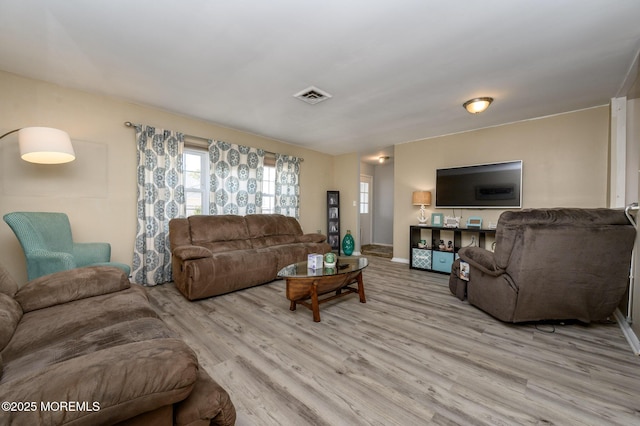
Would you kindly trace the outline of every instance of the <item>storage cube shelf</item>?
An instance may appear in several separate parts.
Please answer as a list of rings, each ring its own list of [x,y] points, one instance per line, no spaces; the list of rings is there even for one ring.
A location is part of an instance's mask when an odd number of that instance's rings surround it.
[[[429,226],[410,226],[410,268],[448,274],[450,273],[453,262],[459,257],[457,253],[461,246],[463,233],[471,233],[476,237],[477,245],[484,248],[487,235],[495,235],[496,229],[462,228],[449,228]],[[453,250],[449,251],[434,249],[434,245],[438,243],[441,238],[441,232],[445,233],[448,232],[453,234]],[[418,243],[423,239],[427,240],[428,248],[419,248]],[[430,238],[425,238],[422,234],[423,230],[430,234]],[[447,245],[448,240],[442,238]]]

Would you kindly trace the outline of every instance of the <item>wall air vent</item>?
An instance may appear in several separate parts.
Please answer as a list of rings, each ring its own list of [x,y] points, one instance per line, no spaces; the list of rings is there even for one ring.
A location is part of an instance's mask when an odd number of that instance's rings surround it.
[[[307,103],[312,104],[316,104],[332,97],[330,94],[313,86],[311,86],[293,95],[293,96]]]

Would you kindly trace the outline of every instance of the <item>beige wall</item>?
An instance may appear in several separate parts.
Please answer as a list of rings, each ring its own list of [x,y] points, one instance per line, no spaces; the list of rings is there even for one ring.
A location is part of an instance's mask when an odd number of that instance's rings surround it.
[[[435,170],[442,167],[459,166],[513,160],[523,160],[523,207],[607,207],[609,107],[605,106],[581,111],[458,134],[434,138],[395,146],[394,227],[394,259],[408,262],[409,252],[409,226],[417,223],[418,208],[411,206],[411,193],[415,190],[431,190],[435,197]],[[470,216],[482,216],[485,224],[496,222],[501,210],[487,209],[481,210],[455,209],[456,216],[462,216],[462,224]],[[440,212],[446,215],[454,215],[451,209],[437,210],[430,206],[427,213]]]
[[[296,146],[181,116],[164,111],[94,94],[64,88],[44,82],[0,72],[0,134],[16,128],[31,126],[48,126],[63,129],[69,133],[77,153],[77,161],[64,165],[35,165],[19,160],[16,134],[11,135],[0,141],[0,215],[13,211],[61,211],[69,215],[75,240],[83,242],[96,241],[109,241],[112,246],[112,260],[131,264],[136,223],[135,214],[136,195],[135,178],[136,157],[134,130],[123,125],[124,121],[146,124],[194,135],[266,149],[270,151],[304,157],[301,173],[301,224],[307,232],[326,231],[326,193],[333,185],[333,157]],[[0,260],[9,270],[13,277],[21,283],[26,282],[26,269],[21,247],[5,222],[0,222]]]

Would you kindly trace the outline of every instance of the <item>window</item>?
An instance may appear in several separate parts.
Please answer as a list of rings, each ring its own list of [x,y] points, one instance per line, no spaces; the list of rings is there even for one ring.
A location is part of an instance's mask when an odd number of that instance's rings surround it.
[[[185,148],[184,153],[185,175],[185,188],[186,210],[187,216],[202,214],[208,214],[209,196],[209,169],[208,152],[205,150]]]
[[[207,149],[191,148],[184,148],[186,212],[187,216],[202,214],[208,214],[209,198],[210,191],[209,182],[209,155]],[[274,213],[275,207],[275,178],[276,174],[275,165],[275,159],[265,158],[265,163],[263,175],[262,204],[262,213]]]
[[[265,165],[263,173],[262,204],[262,213],[267,214],[271,214],[275,212],[275,179],[276,171],[275,166],[269,166]]]
[[[369,213],[369,183],[367,182],[360,182],[360,212],[361,214],[365,214]]]

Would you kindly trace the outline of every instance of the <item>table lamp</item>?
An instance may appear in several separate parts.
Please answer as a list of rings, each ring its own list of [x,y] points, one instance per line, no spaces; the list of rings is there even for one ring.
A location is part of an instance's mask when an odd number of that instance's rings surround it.
[[[418,218],[420,224],[426,224],[427,218],[425,215],[425,205],[430,205],[431,201],[431,192],[427,191],[414,191],[412,194],[412,205],[421,205],[420,211],[420,215]]]

